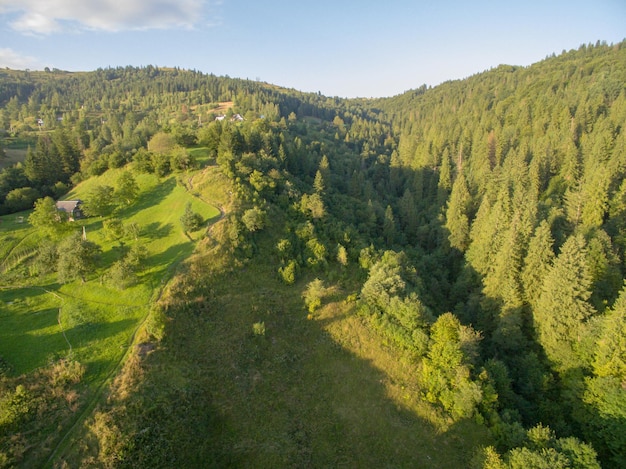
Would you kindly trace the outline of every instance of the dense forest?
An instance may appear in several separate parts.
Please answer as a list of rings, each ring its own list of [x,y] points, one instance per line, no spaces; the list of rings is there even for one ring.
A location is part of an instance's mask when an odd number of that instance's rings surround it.
[[[252,336],[270,336],[271,320],[303,333],[284,309],[298,301],[310,319],[332,303],[368,329],[389,352],[413,371],[410,394],[449,427],[471,420],[490,435],[464,456],[476,467],[626,467],[626,459],[626,115],[626,43],[583,45],[528,67],[500,66],[465,79],[377,100],[347,100],[283,89],[262,83],[175,69],[125,67],[81,73],[0,70],[0,123],[5,151],[20,147],[25,159],[0,170],[0,208],[6,214],[36,208],[45,197],[59,198],[77,184],[116,168],[161,177],[204,169],[187,150],[201,147],[226,180],[231,198],[222,222],[171,288],[151,314],[159,315],[162,330],[148,334],[155,354],[134,356],[87,427],[85,443],[68,459],[97,467],[243,466],[261,462],[243,457],[245,444],[228,420],[236,411],[217,399],[250,365],[262,370],[273,342],[248,342],[231,351],[218,350],[216,338],[228,320],[219,310],[238,311],[229,282],[242,290],[239,309],[283,311],[276,318],[255,322]],[[16,388],[17,378],[8,367],[0,369],[0,443],[0,465],[18,465],[28,450],[28,433],[14,445],[18,424],[37,417]],[[360,463],[345,447],[335,460],[323,460],[295,445],[280,463],[285,466],[327,466]],[[254,271],[274,282],[260,285],[253,305],[243,300],[247,286],[236,283]],[[176,366],[193,384],[159,391],[166,366]],[[300,446],[316,430],[300,427],[290,434]],[[230,366],[228,354],[246,356]],[[86,209],[103,216],[94,201]],[[320,445],[343,441],[337,434]],[[281,359],[303,367],[295,356]]]

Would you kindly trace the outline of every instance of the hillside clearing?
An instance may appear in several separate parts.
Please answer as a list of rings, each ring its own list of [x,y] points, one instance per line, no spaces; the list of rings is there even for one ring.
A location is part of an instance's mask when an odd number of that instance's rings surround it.
[[[82,406],[96,399],[103,384],[115,372],[132,341],[133,336],[179,264],[194,251],[195,239],[201,239],[203,232],[183,233],[179,219],[187,202],[203,217],[205,227],[220,216],[220,211],[191,194],[171,176],[162,180],[150,175],[137,175],[140,193],[136,203],[119,211],[116,216],[126,225],[133,223],[139,227],[138,237],[123,240],[128,244],[139,243],[146,248],[147,255],[135,284],[121,290],[110,285],[106,280],[107,268],[124,253],[123,243],[110,239],[103,229],[103,220],[97,216],[75,222],[75,230],[85,229],[88,239],[98,244],[101,249],[100,262],[85,282],[77,281],[59,284],[54,273],[38,277],[30,277],[28,265],[17,256],[32,244],[36,247],[41,238],[27,221],[29,213],[19,214],[26,221],[19,223],[16,215],[4,216],[0,228],[3,273],[0,277],[0,354],[3,364],[15,378],[44,370],[57,360],[64,358],[74,360],[86,368],[79,397]],[[94,186],[106,184],[113,185],[121,170],[115,170],[79,185],[66,197],[85,199]],[[24,459],[31,464],[49,455],[42,449],[33,452]],[[43,435],[51,442],[60,437],[64,428],[60,427],[51,433],[49,428]]]

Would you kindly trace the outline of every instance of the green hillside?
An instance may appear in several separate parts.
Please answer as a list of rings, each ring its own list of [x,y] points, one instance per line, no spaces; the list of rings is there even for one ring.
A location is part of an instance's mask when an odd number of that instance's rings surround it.
[[[501,66],[471,77],[385,99],[345,100],[183,70],[127,67],[85,73],[0,71],[0,118],[8,138],[34,141],[21,164],[1,170],[3,295],[0,398],[7,409],[0,417],[0,462],[7,466],[53,465],[111,467],[622,467],[626,462],[625,267],[626,237],[626,47],[599,43],[556,55],[529,67]],[[19,210],[42,214],[46,195],[58,198],[69,192],[94,216],[72,223]],[[89,269],[67,269],[66,252],[90,247],[64,241],[72,227],[82,226],[101,251]],[[182,218],[188,228],[200,219],[211,228],[183,231]],[[47,236],[60,246],[53,263]],[[54,429],[35,415],[63,422]],[[137,188],[123,182],[131,174]],[[28,343],[28,355],[17,350]]]
[[[99,246],[98,258],[83,282],[79,279],[59,281],[54,273],[37,272],[41,267],[37,246],[46,245],[46,236],[28,223],[28,212],[2,217],[2,244],[9,247],[3,258],[3,281],[0,299],[2,305],[0,351],[7,377],[16,376],[5,381],[3,388],[9,397],[20,383],[43,395],[28,394],[35,400],[25,415],[4,414],[4,426],[14,434],[17,428],[32,432],[51,444],[60,436],[46,427],[60,416],[69,425],[76,417],[56,408],[58,398],[71,399],[71,410],[75,413],[99,399],[103,385],[113,377],[128,349],[139,326],[144,323],[153,304],[181,261],[190,255],[201,232],[183,233],[179,219],[187,202],[201,215],[205,225],[219,218],[219,211],[191,194],[171,176],[162,180],[150,175],[137,177],[138,190],[137,199],[133,204],[118,211],[115,219],[127,226],[137,226],[136,231],[113,238],[104,227],[109,219],[94,217],[70,222],[61,236],[68,237],[84,228],[87,239]],[[145,251],[135,277],[121,286],[110,274],[125,252],[139,246]],[[92,178],[74,188],[67,198],[88,200],[94,187],[114,183],[123,170],[111,170],[101,176]],[[38,373],[54,373],[55,363],[78,367],[77,376],[65,380],[53,374],[50,379],[58,385],[76,385],[59,390],[37,389]],[[26,458],[27,465],[36,465],[49,456],[47,447]],[[44,418],[35,418],[37,410],[44,413]],[[59,426],[59,431],[67,431],[68,427]]]

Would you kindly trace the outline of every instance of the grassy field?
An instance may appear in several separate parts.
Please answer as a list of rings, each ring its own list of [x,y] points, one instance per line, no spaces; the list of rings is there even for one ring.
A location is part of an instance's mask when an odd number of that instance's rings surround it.
[[[121,291],[103,284],[102,275],[110,264],[119,257],[119,243],[107,240],[102,231],[102,220],[98,218],[85,219],[77,224],[77,229],[85,225],[88,239],[100,245],[102,249],[100,269],[84,284],[79,281],[59,286],[53,275],[43,279],[28,278],[25,271],[21,276],[4,274],[0,295],[2,310],[0,314],[0,355],[14,367],[16,374],[26,373],[45,364],[53,357],[68,353],[70,348],[78,360],[92,366],[96,378],[119,358],[121,348],[129,339],[141,318],[145,315],[151,301],[171,274],[178,262],[188,256],[195,249],[191,238],[181,231],[179,219],[187,202],[208,222],[219,215],[219,211],[192,196],[171,177],[162,181],[151,175],[140,175],[137,179],[141,189],[141,195],[135,204],[118,214],[124,223],[137,223],[141,229],[140,242],[148,249],[148,255],[137,285]],[[21,252],[34,248],[39,237],[27,222],[28,213],[3,217],[0,226],[2,262],[7,269],[19,270],[19,265],[14,266]],[[99,178],[93,178],[78,186],[67,198],[82,198],[96,184],[113,184],[120,171],[112,171]],[[16,221],[21,215],[26,220],[23,224]],[[17,282],[22,283],[23,288],[13,288]],[[199,232],[191,235],[199,238],[203,234]],[[11,285],[3,282],[11,278]]]
[[[36,143],[36,139],[32,138],[22,139],[24,138],[6,138],[1,142],[5,152],[5,158],[0,158],[0,169],[2,169],[11,166],[16,163],[23,162],[26,156],[28,147],[31,146],[34,150]]]
[[[227,220],[213,225],[210,237],[183,233],[178,220],[187,201],[209,222],[219,220],[221,207],[227,205],[229,189],[213,166],[192,174],[159,180],[150,174],[136,177],[142,192],[135,205],[117,214],[126,223],[136,222],[141,228],[140,241],[149,251],[138,285],[120,292],[101,280],[106,269],[118,256],[119,243],[105,239],[100,218],[83,220],[88,238],[103,247],[99,269],[84,283],[58,284],[54,275],[34,282],[22,264],[8,262],[0,297],[0,355],[12,365],[14,375],[44,368],[52,359],[70,355],[85,365],[84,392],[88,397],[70,424],[48,431],[57,436],[40,450],[34,450],[26,466],[51,466],[65,463],[70,467],[113,464],[120,453],[132,467],[464,467],[477,447],[490,441],[485,428],[470,420],[452,424],[419,399],[417,381],[418,365],[384,344],[355,311],[354,303],[344,300],[359,289],[357,266],[329,274],[325,281],[332,291],[315,314],[307,314],[301,295],[312,277],[302,278],[292,286],[283,285],[277,274],[273,235],[262,235],[255,241],[260,255],[251,262],[238,262],[227,248]],[[2,262],[28,250],[39,238],[29,225],[10,215],[0,225]],[[166,315],[164,339],[156,345],[129,348],[133,335],[158,297]],[[82,197],[96,184],[114,184],[120,171],[113,171],[79,185],[67,198]],[[105,388],[107,400],[97,398]]]
[[[105,236],[102,219],[98,217],[75,221],[76,232],[85,227],[87,238],[100,246],[101,250],[96,270],[84,282],[58,283],[55,273],[42,276],[30,276],[29,262],[43,238],[28,222],[28,212],[0,217],[0,357],[9,374],[17,379],[47,368],[58,359],[70,358],[84,364],[85,372],[82,385],[83,404],[96,397],[99,389],[114,373],[127,350],[137,329],[179,264],[193,252],[197,241],[203,237],[208,225],[220,217],[220,211],[192,194],[173,176],[161,180],[152,175],[136,175],[140,191],[137,202],[115,214],[126,225],[135,222],[139,227],[139,239],[123,239],[125,245],[142,244],[148,252],[135,285],[122,290],[113,287],[106,280],[107,269],[122,255],[121,241],[112,241]],[[97,184],[114,186],[121,170],[114,170],[80,184],[66,198],[86,198],[91,188]],[[192,233],[184,233],[179,220],[188,202],[205,222],[202,229]],[[59,427],[51,433],[62,431]]]

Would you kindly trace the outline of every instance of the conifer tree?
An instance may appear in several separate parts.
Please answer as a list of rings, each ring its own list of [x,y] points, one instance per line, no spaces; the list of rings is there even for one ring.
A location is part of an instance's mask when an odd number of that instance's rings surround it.
[[[602,322],[602,328],[595,355],[595,359],[593,363],[593,368],[595,376],[604,377],[611,376],[617,379],[621,383],[626,385],[626,284],[620,294],[612,309],[604,318]]]
[[[323,175],[322,177],[322,173],[319,169],[316,173],[313,186],[316,193],[321,194],[324,192],[325,188],[325,183]]]
[[[395,242],[396,236],[396,229],[394,217],[392,208],[388,205],[385,211],[384,219],[383,224],[383,236],[387,245],[390,246]]]
[[[608,202],[609,198],[608,194],[609,186],[611,179],[609,174],[604,165],[600,165],[595,167],[586,175],[584,183],[584,203],[581,212],[581,221],[583,225],[588,228],[600,227],[604,223],[604,219],[608,209]]]
[[[508,187],[502,187],[499,191],[495,203],[491,204],[489,194],[485,195],[471,229],[470,236],[471,243],[466,254],[467,259],[474,269],[485,276],[494,266],[495,256],[500,249],[504,241],[504,235],[510,226],[511,215],[510,198]]]
[[[439,177],[438,184],[439,188],[446,192],[450,191],[452,187],[452,166],[448,149],[446,148],[442,155],[442,159],[440,168],[439,173]]]
[[[524,297],[529,304],[534,307],[541,293],[545,277],[551,267],[552,262],[555,256],[552,248],[554,241],[551,234],[549,223],[545,219],[536,229],[534,234],[530,241],[521,274],[521,282],[523,287]]]
[[[411,190],[407,188],[399,202],[399,212],[405,234],[409,235],[409,239],[412,239],[418,228],[419,223],[418,218],[418,208],[415,199]]]
[[[464,175],[460,172],[453,185],[446,212],[446,227],[449,232],[449,240],[451,246],[463,252],[467,249],[469,242],[469,222],[468,213],[471,201],[470,195]]]
[[[586,257],[586,243],[582,235],[571,235],[564,244],[550,271],[546,275],[541,294],[533,313],[534,319],[540,342],[549,358],[556,366],[559,371],[564,371],[582,364],[576,353],[576,346],[586,332],[584,323],[596,313],[588,301],[591,295],[591,279]]]

